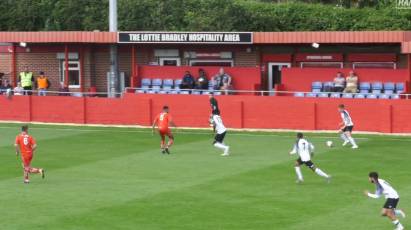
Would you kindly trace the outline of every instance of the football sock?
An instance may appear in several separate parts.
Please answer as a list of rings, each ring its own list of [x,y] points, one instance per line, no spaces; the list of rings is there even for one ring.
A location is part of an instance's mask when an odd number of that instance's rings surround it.
[[[350,140],[347,139],[347,136],[344,134],[346,133],[341,133],[340,135],[341,139],[345,142]]]
[[[228,149],[228,146],[225,145],[221,143],[216,142],[214,145],[215,147],[225,151]]]
[[[393,224],[398,227],[403,227],[399,220],[398,219],[391,222],[393,223]]]
[[[303,176],[301,170],[302,169],[298,166],[296,166],[295,169],[297,176],[298,180],[303,181]]]
[[[327,178],[330,177],[320,169],[318,168],[316,168],[315,170],[316,171],[314,172],[320,176]]]
[[[165,140],[161,140],[161,149],[164,149],[165,147]]]
[[[172,146],[174,142],[174,140],[173,139],[169,139],[168,142],[167,146],[168,148]]]
[[[351,146],[357,146],[356,142],[355,141],[352,137],[348,137],[349,142],[353,145]]]
[[[40,169],[36,168],[30,168],[29,172],[32,173],[40,173]]]

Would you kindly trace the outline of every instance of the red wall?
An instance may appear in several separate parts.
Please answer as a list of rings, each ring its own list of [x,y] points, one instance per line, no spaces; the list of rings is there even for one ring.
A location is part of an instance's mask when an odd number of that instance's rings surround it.
[[[139,86],[141,78],[149,78],[172,79],[182,79],[186,71],[190,71],[192,75],[196,78],[198,77],[198,71],[201,67],[206,72],[209,79],[219,72],[220,67],[204,67],[182,66],[178,67],[174,66],[138,66],[138,79],[137,81]],[[235,89],[240,90],[255,90],[256,85],[260,85],[260,69],[257,67],[224,67],[225,72],[229,74],[232,78],[233,85]]]
[[[284,86],[284,90],[289,91],[302,91],[304,92],[311,91],[311,83],[315,81],[325,82],[328,81],[333,81],[338,71],[343,72],[346,77],[352,69],[326,68],[290,68],[282,70],[282,85]],[[405,83],[410,81],[407,69],[390,70],[388,69],[358,69],[354,71],[357,73],[360,82],[403,82]]]
[[[311,130],[336,130],[340,119],[337,109],[338,104],[343,103],[347,106],[353,118],[355,125],[355,130],[389,133],[411,133],[411,124],[409,120],[411,113],[411,100],[379,100],[300,98],[284,97],[235,96],[217,96],[225,124],[230,128],[286,129]],[[207,96],[187,95],[143,95],[127,94],[123,99],[91,98],[61,97],[14,96],[11,100],[0,96],[0,120],[29,122],[30,121],[88,124],[142,125],[148,126],[156,115],[160,112],[163,105],[169,105],[171,113],[177,125],[184,127],[208,127],[208,119],[210,112],[209,100]]]

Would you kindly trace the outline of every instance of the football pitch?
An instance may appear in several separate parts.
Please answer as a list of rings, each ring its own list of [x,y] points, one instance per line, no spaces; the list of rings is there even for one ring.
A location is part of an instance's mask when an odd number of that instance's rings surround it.
[[[228,132],[225,142],[231,146],[231,157],[220,157],[221,152],[211,145],[213,136],[212,131],[198,130],[182,130],[176,133],[176,141],[171,155],[162,155],[159,150],[159,136],[152,136],[150,129],[31,125],[29,132],[37,139],[38,147],[32,166],[45,167],[47,173],[45,181],[36,175],[32,176],[30,185],[23,184],[21,165],[15,155],[13,144],[15,136],[19,133],[19,124],[0,124],[0,214],[0,229],[28,229],[32,230],[85,229],[191,230],[195,229],[214,230],[270,229],[293,230],[309,229],[318,230],[327,229],[360,230],[395,229],[388,219],[380,217],[380,210],[386,200],[366,198],[362,190],[375,190],[374,186],[368,182],[368,172],[375,170],[401,194],[399,207],[411,212],[411,185],[410,181],[411,137],[356,135],[360,148],[356,150],[341,146],[337,134],[306,134],[307,139],[317,147],[313,163],[334,177],[330,184],[306,168],[302,168],[306,181],[299,186],[295,182],[294,161],[297,157],[288,155],[295,140],[295,133],[272,133]],[[411,226],[411,219],[400,219],[407,230]],[[333,140],[336,146],[330,149],[324,145],[327,140]]]

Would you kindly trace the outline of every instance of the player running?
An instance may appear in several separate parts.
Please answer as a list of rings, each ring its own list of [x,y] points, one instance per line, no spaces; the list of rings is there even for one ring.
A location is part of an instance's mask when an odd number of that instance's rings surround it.
[[[29,182],[29,174],[41,174],[41,175],[44,180],[45,176],[45,170],[41,168],[35,168],[31,167],[31,162],[33,158],[34,151],[36,150],[37,146],[36,142],[34,138],[28,134],[28,127],[29,126],[26,125],[22,126],[22,132],[16,137],[15,144],[16,152],[16,156],[21,155],[22,162],[24,170],[24,183],[28,184]]]
[[[396,226],[395,230],[400,230],[404,229],[403,225],[400,222],[397,217],[398,215],[405,219],[405,213],[401,210],[396,208],[398,204],[399,200],[399,196],[397,192],[389,183],[382,179],[379,179],[378,172],[369,172],[369,181],[376,185],[376,191],[374,195],[368,191],[364,192],[366,196],[373,198],[378,198],[382,195],[385,195],[386,201],[381,212],[382,216],[387,216],[392,222]]]
[[[217,101],[211,93],[210,98],[210,102],[212,110],[212,114],[210,118],[210,123],[213,127],[214,134],[215,133],[216,133],[213,144],[215,147],[224,151],[222,155],[223,156],[229,156],[229,149],[230,147],[224,144],[224,140],[227,130],[223,123],[218,106],[218,102]]]
[[[290,153],[290,155],[296,154],[296,152],[299,156],[295,163],[295,169],[297,176],[297,183],[301,183],[304,181],[300,166],[304,164],[307,166],[314,172],[318,175],[325,178],[329,184],[331,178],[332,177],[321,170],[321,169],[317,168],[311,160],[311,156],[312,156],[314,151],[314,147],[313,144],[304,139],[303,133],[297,133],[297,140],[295,144],[294,145],[293,149]]]
[[[163,154],[168,153],[166,154],[170,154],[170,147],[173,145],[174,141],[174,137],[169,127],[170,125],[176,128],[176,126],[171,117],[169,113],[169,108],[168,106],[164,106],[162,111],[155,119],[152,126],[153,132],[153,134],[155,129],[157,126],[161,139],[161,150]],[[166,145],[165,143],[166,135],[168,138],[168,142]]]
[[[352,137],[352,132],[354,125],[354,124],[350,115],[346,109],[345,108],[344,104],[340,104],[338,107],[338,109],[341,115],[342,121],[339,125],[340,125],[340,131],[339,129],[340,135],[341,137],[344,142],[343,141],[343,146],[345,146],[349,143],[351,143],[353,149],[357,149],[359,147],[358,146],[355,141]]]

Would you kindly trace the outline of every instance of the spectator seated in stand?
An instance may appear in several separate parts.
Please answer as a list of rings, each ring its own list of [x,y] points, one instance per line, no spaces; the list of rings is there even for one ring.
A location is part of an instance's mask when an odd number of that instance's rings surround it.
[[[60,83],[59,96],[68,96],[70,95],[69,90],[69,88],[63,83],[65,82],[62,82]]]
[[[219,73],[214,76],[213,79],[213,85],[215,90],[223,90],[226,95],[229,94],[229,90],[232,90],[232,80],[231,76],[226,73],[225,74],[224,68],[220,68]]]
[[[195,89],[202,90],[207,90],[208,88],[208,84],[209,86],[208,80],[206,74],[206,73],[203,69],[199,69],[199,75],[196,81],[196,84]]]
[[[21,87],[21,83],[19,82],[18,82],[16,87],[15,87],[13,91],[14,91],[14,95],[19,96],[24,94],[24,89],[25,88]]]
[[[358,78],[356,74],[352,71],[350,71],[349,75],[346,79],[346,86],[343,92],[346,93],[357,93],[358,91]]]
[[[8,80],[4,80],[3,78],[2,85],[0,87],[0,94],[6,94],[7,90],[11,90],[12,88],[12,87],[9,82]]]
[[[38,96],[46,96],[46,92],[47,90],[50,86],[50,82],[46,76],[45,76],[43,71],[40,71],[39,73],[39,77],[37,77],[36,82],[36,84],[38,92]]]
[[[0,72],[0,87],[2,84],[2,79],[5,74],[2,72]]]
[[[333,92],[343,92],[344,90],[346,81],[342,73],[340,72],[338,72],[336,77],[335,77],[333,82],[334,82]]]
[[[180,87],[182,89],[193,89],[195,85],[195,80],[194,78],[189,71],[186,71],[184,77],[183,75],[182,81]]]

